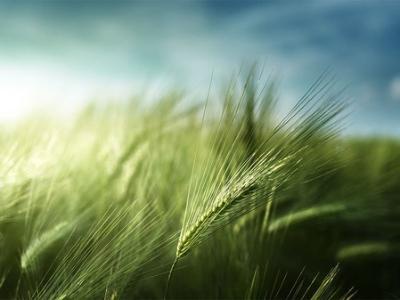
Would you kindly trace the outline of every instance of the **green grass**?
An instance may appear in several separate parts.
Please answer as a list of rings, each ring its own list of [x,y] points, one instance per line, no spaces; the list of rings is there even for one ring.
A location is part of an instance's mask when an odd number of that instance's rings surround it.
[[[336,136],[346,109],[341,93],[335,93],[328,75],[322,75],[283,119],[277,120],[274,108],[278,102],[275,84],[259,85],[253,72],[243,82],[233,78],[224,97],[187,104],[180,93],[172,92],[149,104],[141,103],[140,98],[108,104],[92,104],[74,119],[65,122],[34,116],[12,126],[1,128],[0,136],[0,298],[39,299],[230,298],[262,299],[267,298],[313,299],[384,298],[400,296],[397,280],[400,275],[398,248],[399,242],[400,142],[394,139],[352,139]]]

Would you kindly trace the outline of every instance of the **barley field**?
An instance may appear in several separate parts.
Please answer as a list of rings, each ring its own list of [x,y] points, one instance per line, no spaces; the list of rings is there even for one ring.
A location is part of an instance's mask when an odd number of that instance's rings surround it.
[[[328,299],[396,298],[400,296],[400,225],[400,141],[393,138],[359,138],[341,135],[350,106],[343,92],[335,90],[329,75],[324,74],[308,87],[304,87],[304,94],[282,118],[276,113],[279,97],[273,80],[261,84],[251,72],[247,76],[232,79],[218,97],[210,96],[188,103],[181,92],[171,91],[146,104],[139,96],[117,102],[94,102],[69,121],[34,115],[13,125],[0,127],[0,299]]]

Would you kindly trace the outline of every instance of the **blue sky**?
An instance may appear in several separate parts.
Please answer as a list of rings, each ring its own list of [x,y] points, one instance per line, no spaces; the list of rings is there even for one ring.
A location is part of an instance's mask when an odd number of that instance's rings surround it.
[[[73,110],[94,96],[126,97],[130,93],[149,85],[159,86],[176,85],[195,91],[202,91],[208,84],[212,73],[221,80],[226,78],[244,62],[258,61],[265,65],[266,71],[280,77],[280,94],[283,107],[292,104],[327,67],[332,69],[341,85],[348,85],[347,95],[352,98],[353,105],[347,133],[400,135],[400,1],[305,1],[301,5],[296,1],[152,1],[4,1],[0,2],[0,99],[2,106],[0,118],[16,117],[36,106],[51,106]]]

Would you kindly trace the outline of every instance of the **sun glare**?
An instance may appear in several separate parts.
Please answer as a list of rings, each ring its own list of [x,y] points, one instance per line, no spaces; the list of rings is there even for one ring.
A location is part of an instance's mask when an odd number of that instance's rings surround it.
[[[53,70],[49,68],[37,67],[24,67],[0,65],[0,123],[4,123],[15,122],[34,112],[46,111],[52,114],[63,115],[67,115],[77,111],[90,101],[96,98],[119,98],[123,99],[129,96],[132,92],[133,88],[133,84],[125,82],[105,82],[96,78],[84,77],[79,78],[74,74],[60,70]]]

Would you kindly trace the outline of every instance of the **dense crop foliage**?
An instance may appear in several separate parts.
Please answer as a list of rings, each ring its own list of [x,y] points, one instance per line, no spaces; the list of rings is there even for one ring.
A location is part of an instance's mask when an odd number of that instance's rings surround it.
[[[346,112],[341,93],[335,93],[326,74],[320,77],[286,116],[279,120],[273,110],[277,101],[274,83],[258,86],[253,72],[243,81],[233,79],[222,100],[209,98],[200,105],[186,104],[179,93],[173,92],[150,104],[141,104],[140,97],[124,102],[91,105],[70,123],[35,117],[0,131],[0,298],[39,299],[102,299],[161,298],[293,298],[334,299],[356,297],[392,297],[400,295],[399,280],[400,214],[400,144],[397,140],[340,138],[336,135]]]

